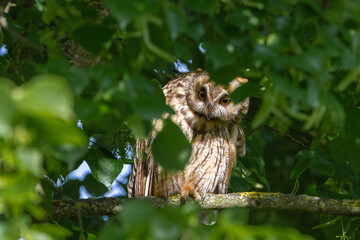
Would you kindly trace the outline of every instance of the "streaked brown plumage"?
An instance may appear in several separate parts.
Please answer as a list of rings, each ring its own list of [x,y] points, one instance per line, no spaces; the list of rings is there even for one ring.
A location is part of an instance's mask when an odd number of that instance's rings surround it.
[[[128,197],[149,196],[169,196],[180,193],[183,198],[187,199],[189,195],[197,199],[207,193],[226,193],[229,184],[232,168],[236,161],[236,154],[244,157],[246,149],[244,133],[239,123],[248,110],[249,103],[248,99],[236,104],[229,101],[228,95],[238,87],[246,83],[247,79],[238,77],[228,84],[228,88],[216,85],[210,81],[208,74],[199,68],[198,70],[182,75],[168,83],[163,89],[167,104],[174,110],[175,114],[170,116],[172,121],[177,124],[192,144],[192,151],[191,156],[184,170],[171,174],[166,171],[160,166],[154,163],[151,151],[151,146],[157,132],[162,130],[162,119],[157,119],[153,122],[155,129],[147,140],[138,140],[136,144],[136,152],[134,162],[133,171],[128,184]]]

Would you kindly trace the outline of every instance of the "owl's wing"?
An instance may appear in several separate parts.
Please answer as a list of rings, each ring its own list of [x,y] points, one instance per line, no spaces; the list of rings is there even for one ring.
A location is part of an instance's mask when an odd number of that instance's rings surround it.
[[[245,134],[241,126],[238,126],[238,136],[236,146],[237,150],[237,154],[241,157],[244,157],[246,153],[246,139]]]
[[[154,162],[151,153],[151,147],[149,139],[147,140],[137,140],[136,145],[136,153],[134,159],[134,164],[132,169],[132,173],[129,179],[128,186],[128,198],[143,196],[150,196],[152,191],[153,182],[154,166]]]
[[[237,144],[236,143],[237,149],[237,153],[240,157],[244,157],[246,152],[246,137],[244,131],[240,125],[238,125],[238,131]],[[248,112],[249,104],[249,98],[247,98],[241,103],[242,105],[242,107],[237,117],[239,122],[238,124],[239,124],[242,119],[247,112]]]

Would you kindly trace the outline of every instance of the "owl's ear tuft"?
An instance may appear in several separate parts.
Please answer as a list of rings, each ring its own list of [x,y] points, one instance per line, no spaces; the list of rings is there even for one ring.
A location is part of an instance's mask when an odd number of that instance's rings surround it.
[[[240,77],[238,77],[236,78],[229,83],[227,91],[230,93],[234,91],[235,89],[244,84],[248,82],[248,79]]]

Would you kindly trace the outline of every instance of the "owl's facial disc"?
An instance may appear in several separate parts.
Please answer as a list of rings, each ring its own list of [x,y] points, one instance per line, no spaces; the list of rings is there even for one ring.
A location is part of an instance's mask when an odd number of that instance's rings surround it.
[[[221,86],[216,86],[211,83],[207,83],[200,87],[197,91],[197,100],[195,106],[195,112],[199,115],[209,120],[218,120],[227,121],[233,119],[237,115],[237,111],[233,111],[235,106],[231,101],[228,95],[229,95],[228,91]]]
[[[231,121],[237,119],[237,117],[242,110],[242,103],[234,104],[229,97],[230,93],[247,81],[246,79],[241,78],[237,78],[230,82],[227,88],[223,87],[225,86],[217,85],[211,81],[209,77],[206,73],[202,73],[196,77],[188,90],[188,95],[187,102],[190,108],[194,114],[202,118],[203,120],[208,121],[218,120],[219,121]]]

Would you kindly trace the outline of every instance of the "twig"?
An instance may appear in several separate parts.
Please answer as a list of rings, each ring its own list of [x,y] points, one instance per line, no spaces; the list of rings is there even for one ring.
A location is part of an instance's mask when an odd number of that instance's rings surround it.
[[[9,11],[11,7],[16,6],[17,5],[11,2],[13,1],[9,1],[6,6],[4,10],[4,14],[5,12],[7,14]]]
[[[311,150],[311,148],[300,141],[291,136],[290,134],[286,133],[285,136],[289,138],[291,141],[296,143],[300,145],[304,148],[308,150]],[[277,129],[274,128],[270,126],[264,125],[262,125],[258,127],[251,130],[249,134],[246,135],[250,136],[251,135],[256,131],[263,127],[265,127],[277,133],[281,134],[281,132]],[[246,118],[243,119],[249,122],[251,122],[252,121]]]
[[[85,239],[84,236],[83,224],[82,219],[81,213],[80,210],[81,212],[80,208],[81,210],[80,206],[75,206],[77,207],[76,212],[77,219],[80,231],[80,233],[79,240]]]
[[[306,149],[309,150],[311,150],[311,148],[300,141],[294,138],[290,135],[286,133],[285,136],[287,137],[292,141],[300,145]],[[280,131],[279,130],[269,126],[266,126],[266,128],[268,128],[278,133],[280,133]]]

